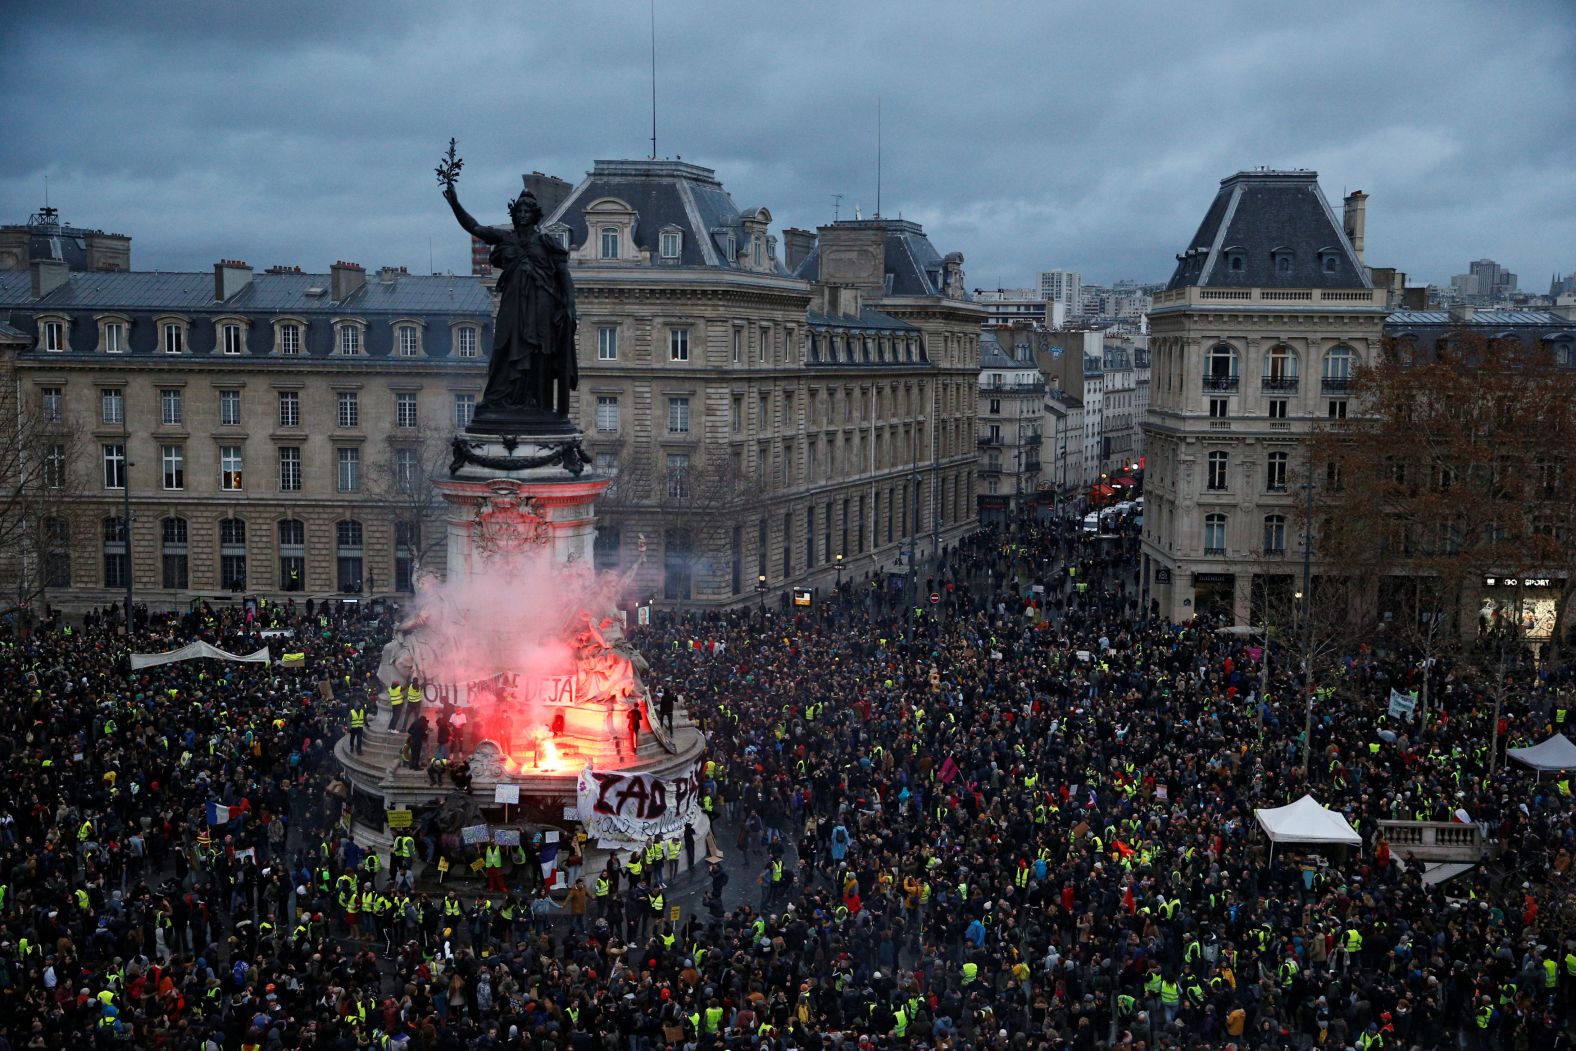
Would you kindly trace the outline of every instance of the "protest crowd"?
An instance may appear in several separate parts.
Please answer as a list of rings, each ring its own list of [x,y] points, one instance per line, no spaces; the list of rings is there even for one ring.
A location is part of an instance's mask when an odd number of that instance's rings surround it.
[[[809,609],[761,608],[710,616],[665,613],[632,634],[667,705],[676,699],[708,735],[704,808],[726,862],[682,867],[667,846],[572,874],[567,890],[547,891],[530,841],[502,858],[477,850],[486,878],[435,880],[431,827],[397,831],[389,854],[365,853],[345,835],[349,816],[332,749],[388,697],[372,675],[396,617],[290,604],[139,617],[128,639],[118,609],[0,636],[0,670],[11,691],[0,720],[0,1048],[336,1049],[988,1048],[997,1049],[1524,1049],[1568,1048],[1576,1003],[1576,926],[1570,884],[1576,833],[1568,774],[1537,780],[1502,753],[1570,725],[1570,668],[1515,663],[1496,742],[1486,687],[1449,666],[1374,647],[1357,648],[1319,699],[1309,742],[1294,668],[1272,661],[1268,696],[1260,694],[1260,640],[1160,619],[1136,595],[1134,530],[1100,539],[1070,520],[1021,521],[941,552],[900,592],[873,566]],[[1495,861],[1437,885],[1380,831],[1384,819],[1478,822],[1500,851]],[[1344,814],[1364,844],[1321,856],[1269,846],[1253,815],[1308,793]],[[235,654],[270,645],[284,665],[187,660],[130,672],[126,654],[170,651],[197,638]],[[1414,691],[1426,673],[1434,701],[1426,723],[1386,715],[1391,690]],[[445,745],[423,714],[411,764],[426,770]]]

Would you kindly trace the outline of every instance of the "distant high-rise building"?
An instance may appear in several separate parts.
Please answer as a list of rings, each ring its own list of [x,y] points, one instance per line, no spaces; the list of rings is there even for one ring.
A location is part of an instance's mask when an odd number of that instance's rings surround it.
[[[1041,296],[1048,301],[1065,304],[1065,315],[1070,318],[1082,316],[1082,284],[1080,272],[1061,269],[1056,269],[1043,272],[1039,275]]]
[[[1451,277],[1451,285],[1458,299],[1468,302],[1486,303],[1509,298],[1517,289],[1517,275],[1507,270],[1493,260],[1484,258],[1469,263],[1469,272]]]

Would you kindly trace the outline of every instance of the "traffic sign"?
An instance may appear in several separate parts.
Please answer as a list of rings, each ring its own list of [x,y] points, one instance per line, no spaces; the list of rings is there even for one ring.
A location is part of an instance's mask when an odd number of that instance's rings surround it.
[[[939,593],[932,592],[930,596],[930,602],[933,604],[938,604],[941,599]]]

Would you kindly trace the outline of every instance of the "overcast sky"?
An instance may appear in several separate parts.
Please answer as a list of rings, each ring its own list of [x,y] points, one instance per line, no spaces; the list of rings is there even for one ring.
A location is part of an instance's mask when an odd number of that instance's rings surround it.
[[[829,222],[839,192],[844,216],[875,211],[877,98],[883,111],[883,211],[922,222],[939,250],[964,252],[970,287],[1025,286],[1041,268],[1078,268],[1088,281],[1165,280],[1224,176],[1255,165],[1316,169],[1332,205],[1350,188],[1369,192],[1367,261],[1406,269],[1414,283],[1444,280],[1485,255],[1520,273],[1522,287],[1545,292],[1551,272],[1576,270],[1576,7],[1568,0],[1512,3],[1082,3],[898,0],[656,1],[658,152],[713,167],[740,206],[767,205],[780,228]],[[0,159],[0,222],[21,222],[49,195],[67,222],[131,233],[138,269],[206,269],[222,257],[323,271],[337,258],[413,269],[469,270],[467,243],[439,199],[432,169],[451,134],[466,161],[461,197],[483,221],[501,222],[522,171],[539,170],[577,181],[596,158],[647,157],[651,132],[649,0],[577,0],[565,4],[357,3],[11,3],[4,4],[7,44],[0,80],[8,131]]]

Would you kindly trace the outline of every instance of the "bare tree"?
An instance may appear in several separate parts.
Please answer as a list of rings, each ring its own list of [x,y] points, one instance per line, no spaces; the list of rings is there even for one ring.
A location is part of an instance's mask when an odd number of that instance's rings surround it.
[[[89,526],[76,511],[73,498],[81,489],[83,480],[69,466],[78,463],[83,430],[77,421],[65,417],[60,400],[33,400],[22,395],[25,389],[14,384],[0,388],[0,505],[0,580],[4,580],[1,612],[8,613],[27,608],[51,586],[68,583],[72,533]]]
[[[1377,362],[1358,371],[1352,384],[1360,412],[1321,431],[1311,445],[1328,483],[1314,523],[1324,560],[1341,565],[1386,615],[1391,635],[1425,665],[1447,655],[1460,670],[1477,672],[1495,694],[1496,719],[1524,644],[1523,597],[1528,578],[1564,580],[1552,642],[1560,641],[1576,568],[1566,540],[1575,511],[1565,469],[1576,443],[1576,376],[1542,348],[1457,329],[1431,347],[1389,342]],[[1511,603],[1485,602],[1508,580]]]
[[[396,556],[410,559],[412,580],[446,542],[445,514],[446,504],[433,481],[447,473],[453,432],[425,427],[396,429],[386,438],[380,457],[370,467],[374,491],[388,504],[396,524]]]

